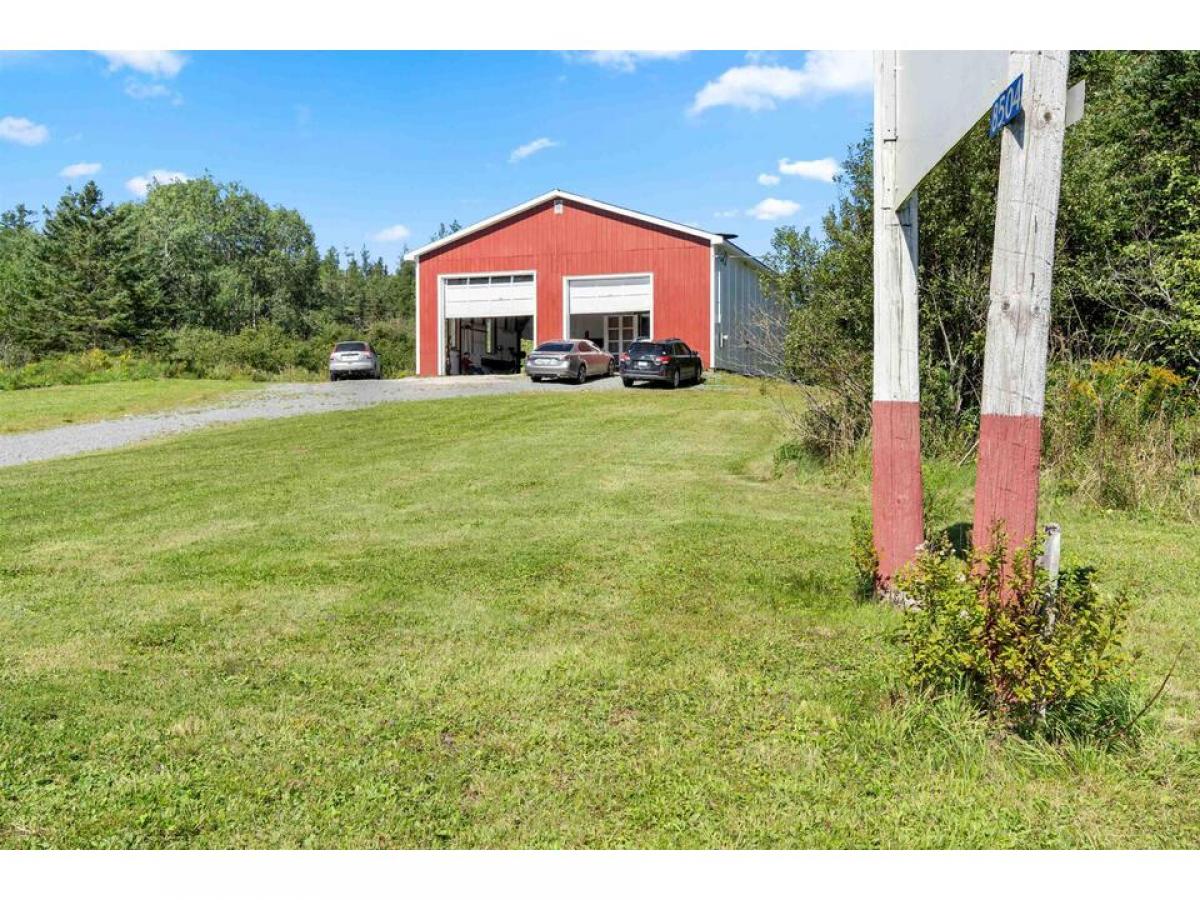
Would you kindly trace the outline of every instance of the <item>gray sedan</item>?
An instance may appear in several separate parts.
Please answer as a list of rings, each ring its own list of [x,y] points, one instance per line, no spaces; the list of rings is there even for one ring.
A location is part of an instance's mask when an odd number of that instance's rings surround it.
[[[525,365],[526,374],[535,382],[547,378],[573,381],[581,384],[591,376],[602,375],[613,375],[616,369],[616,363],[612,355],[594,345],[591,341],[582,338],[547,342],[540,345],[528,355]]]

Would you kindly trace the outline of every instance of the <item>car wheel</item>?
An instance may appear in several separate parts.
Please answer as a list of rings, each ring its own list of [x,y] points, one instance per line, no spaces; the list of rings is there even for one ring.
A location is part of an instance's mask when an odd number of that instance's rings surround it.
[[[632,388],[634,385],[634,379],[626,377],[622,377],[622,382],[625,388]]]
[[[530,378],[531,382],[536,383],[540,383],[542,380],[542,376],[531,375]]]
[[[585,383],[587,376],[587,372],[586,365],[581,363],[576,375],[576,383],[581,385]]]
[[[673,389],[677,389],[680,385],[681,381],[678,367],[672,372],[672,378],[669,386]]]
[[[329,382],[336,382],[338,379],[337,373],[331,372],[329,374]]]

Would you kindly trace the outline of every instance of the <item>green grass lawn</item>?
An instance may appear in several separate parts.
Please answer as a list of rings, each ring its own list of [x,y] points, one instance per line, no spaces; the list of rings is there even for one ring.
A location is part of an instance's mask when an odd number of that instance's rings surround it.
[[[1193,526],[1058,509],[1068,556],[1100,564],[1106,586],[1133,585],[1139,593],[1131,640],[1146,689],[1159,680],[1181,643],[1190,642],[1140,749],[1105,753],[1079,745],[1060,749],[995,735],[956,704],[916,702],[899,689],[892,637],[900,612],[855,601],[846,547],[850,516],[866,506],[866,485],[772,471],[772,452],[782,439],[771,403],[750,383],[723,378],[699,391],[560,392],[414,403],[222,428],[124,451],[0,470],[0,845],[15,847],[421,846],[426,847],[995,847],[1196,846],[1200,841],[1200,670],[1194,641],[1200,606],[1200,532]],[[970,503],[962,473],[943,477],[960,504]]]
[[[189,379],[156,379],[48,387],[0,392],[0,434],[44,429],[69,424],[119,417],[127,414],[157,412],[189,406],[202,405],[223,398],[236,391],[259,386],[249,382]]]

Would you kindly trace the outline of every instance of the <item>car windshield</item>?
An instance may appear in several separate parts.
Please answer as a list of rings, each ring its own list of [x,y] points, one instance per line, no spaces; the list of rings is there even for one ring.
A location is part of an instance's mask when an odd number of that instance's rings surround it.
[[[574,345],[569,342],[548,342],[540,345],[535,349],[539,352],[570,352],[574,349]]]
[[[360,352],[368,350],[366,342],[355,342],[340,342],[334,347],[335,352]]]
[[[645,354],[655,355],[668,353],[666,347],[662,344],[643,342],[638,342],[630,346],[629,351],[630,355]]]

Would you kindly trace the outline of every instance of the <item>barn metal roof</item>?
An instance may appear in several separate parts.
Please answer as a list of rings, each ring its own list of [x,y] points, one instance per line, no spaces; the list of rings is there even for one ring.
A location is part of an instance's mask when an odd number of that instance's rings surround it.
[[[555,189],[483,220],[407,253],[404,258],[411,261],[442,247],[462,239],[547,202],[560,199],[643,222],[663,228],[706,240],[713,244],[729,243],[722,235],[639,212],[561,190]]]

